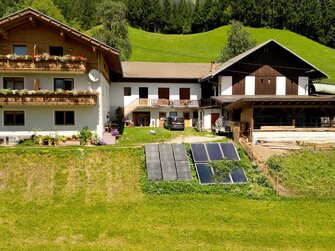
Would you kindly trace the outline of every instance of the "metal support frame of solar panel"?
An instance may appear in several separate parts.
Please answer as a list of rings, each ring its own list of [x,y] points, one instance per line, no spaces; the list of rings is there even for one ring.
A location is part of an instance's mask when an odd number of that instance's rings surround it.
[[[163,178],[161,166],[158,149],[158,145],[149,144],[145,145],[145,146],[146,166],[148,179],[149,181],[154,180],[162,180]]]

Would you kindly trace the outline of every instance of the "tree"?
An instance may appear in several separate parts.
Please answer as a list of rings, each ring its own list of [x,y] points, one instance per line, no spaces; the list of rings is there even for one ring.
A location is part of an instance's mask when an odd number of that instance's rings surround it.
[[[250,33],[245,30],[244,29],[242,23],[238,21],[232,21],[231,23],[231,27],[228,31],[228,38],[227,45],[222,49],[221,53],[221,57],[219,58],[219,62],[224,62],[250,49],[256,45],[256,41],[250,39]]]
[[[126,20],[126,16],[127,8],[125,4],[119,1],[113,2],[106,0],[98,5],[98,13],[102,20],[102,27],[93,31],[93,36],[100,40],[117,49],[121,51],[121,59],[125,60],[129,58],[131,54],[132,50],[129,38],[128,37],[128,24]]]
[[[57,7],[52,0],[42,0],[44,1],[38,0],[25,0],[18,4],[18,8],[21,9],[29,7],[31,7],[55,19],[63,23],[67,23],[64,17],[60,11]]]

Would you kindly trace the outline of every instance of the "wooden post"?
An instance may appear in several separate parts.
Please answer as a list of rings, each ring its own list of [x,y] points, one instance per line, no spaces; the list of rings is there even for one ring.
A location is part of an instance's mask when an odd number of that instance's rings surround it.
[[[294,108],[292,108],[292,125],[295,129],[296,123],[296,109]]]
[[[330,128],[333,128],[334,126],[334,108],[331,108],[330,115]]]
[[[239,142],[240,128],[239,126],[234,126],[233,137],[235,143],[238,143]]]

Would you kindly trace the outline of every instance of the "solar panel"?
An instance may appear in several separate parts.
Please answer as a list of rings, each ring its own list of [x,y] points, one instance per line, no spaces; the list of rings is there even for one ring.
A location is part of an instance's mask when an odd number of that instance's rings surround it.
[[[146,154],[149,152],[158,152],[158,145],[156,144],[146,144],[145,146],[145,150]]]
[[[191,148],[194,161],[195,162],[207,162],[209,161],[205,147],[205,145],[203,144],[191,144]]]
[[[160,144],[158,145],[159,151],[160,152],[172,152],[172,145],[170,144]]]
[[[232,181],[230,175],[230,174],[223,176],[214,168],[213,167],[214,171],[214,172],[217,178],[217,183],[232,183]]]
[[[241,183],[246,182],[248,181],[246,176],[244,170],[240,168],[235,168],[237,169],[233,169],[230,174],[231,174],[232,179],[234,183]]]
[[[240,159],[234,145],[233,144],[228,142],[223,142],[225,143],[220,143],[221,148],[225,158],[228,160],[240,160]]]
[[[175,161],[188,161],[187,153],[186,152],[185,145],[181,144],[175,144],[173,145],[172,145],[174,156]]]
[[[176,164],[176,168],[178,179],[179,180],[192,180],[191,170],[190,169],[189,162],[187,161],[176,161],[175,164]]]
[[[160,160],[159,153],[157,152],[146,152],[146,162],[160,162]]]
[[[160,152],[160,160],[163,161],[169,161],[174,162],[174,157],[172,152]]]
[[[207,144],[206,145],[207,151],[209,156],[209,160],[212,161],[218,161],[223,159],[223,155],[221,149],[220,150],[220,145],[216,143],[209,143]]]
[[[195,163],[198,177],[201,184],[213,184],[212,175],[213,175],[212,170],[208,165],[207,163]]]
[[[152,162],[150,163],[146,163],[147,170],[148,180],[161,180],[163,179],[161,167],[159,162]]]
[[[162,172],[163,180],[171,181],[176,180],[177,180],[177,174],[174,161],[170,161],[172,160],[168,161],[163,161],[161,162]]]

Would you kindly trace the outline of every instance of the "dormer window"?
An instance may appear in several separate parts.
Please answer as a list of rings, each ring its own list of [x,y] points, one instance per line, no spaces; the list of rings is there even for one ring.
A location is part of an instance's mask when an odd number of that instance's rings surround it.
[[[13,54],[15,54],[19,56],[21,55],[25,55],[29,54],[27,52],[27,47],[24,45],[13,45]]]
[[[63,47],[61,46],[50,46],[49,49],[49,54],[52,56],[63,56]]]

